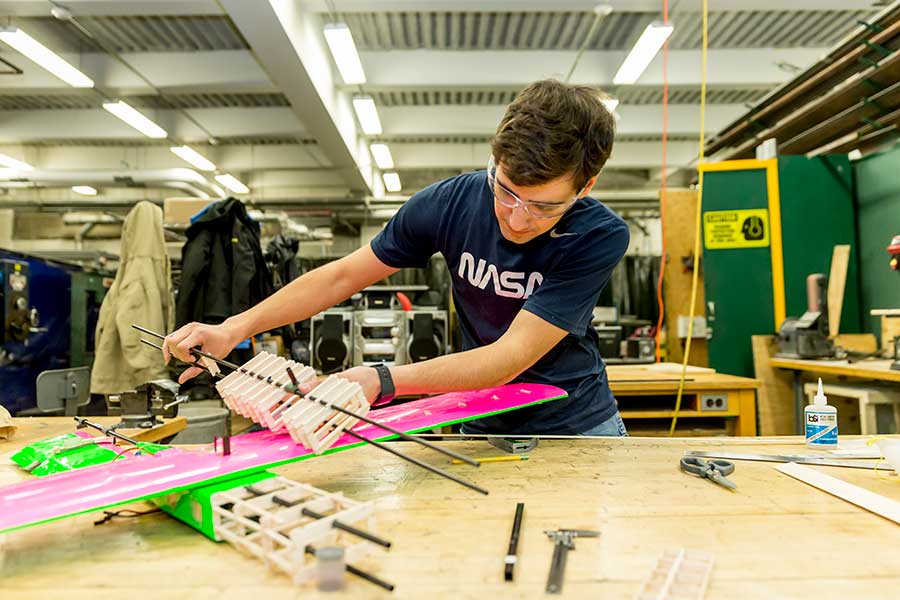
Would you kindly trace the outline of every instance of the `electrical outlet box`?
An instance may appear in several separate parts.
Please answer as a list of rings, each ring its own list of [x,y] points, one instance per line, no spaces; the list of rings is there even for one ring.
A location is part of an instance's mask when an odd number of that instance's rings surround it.
[[[706,316],[695,316],[693,329],[691,333],[693,339],[704,338],[709,338]],[[677,319],[677,334],[679,338],[687,338],[688,334],[688,326],[690,321],[687,315],[679,315]]]
[[[728,398],[727,394],[718,394],[712,393],[710,394],[701,394],[699,398],[699,407],[700,411],[728,411]]]

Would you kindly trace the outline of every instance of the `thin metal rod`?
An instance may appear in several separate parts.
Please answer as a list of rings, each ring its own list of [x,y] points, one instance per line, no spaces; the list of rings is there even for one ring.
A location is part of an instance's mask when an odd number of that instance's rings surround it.
[[[296,394],[300,397],[320,404],[386,430],[407,440],[416,442],[424,446],[468,463],[474,466],[480,466],[478,462],[470,458],[414,436],[345,409],[335,406],[311,396]],[[488,491],[453,475],[443,470],[389,448],[385,445],[355,433],[349,429],[343,428],[343,431],[363,441],[367,442],[424,468],[486,495]],[[192,348],[192,352],[211,359],[229,368],[248,374],[249,370]],[[257,376],[259,380],[271,385],[284,389],[285,387]],[[133,325],[137,329],[144,332],[143,328]],[[160,337],[160,334],[149,333]]]
[[[353,437],[365,442],[367,442],[400,458],[408,461],[434,473],[444,477],[480,493],[488,496],[489,491],[443,470],[433,466],[418,459],[404,454],[396,450],[391,448],[386,444],[376,441],[361,435],[349,429],[344,428],[343,431]]]
[[[388,591],[393,591],[395,586],[377,577],[349,564],[345,564],[346,571],[352,574],[378,586]],[[316,549],[312,545],[308,545],[304,548],[306,553],[315,556]]]
[[[297,380],[292,370],[288,366],[287,373],[292,382],[294,389],[288,390],[299,396],[319,403],[332,409],[388,431],[408,441],[412,441],[448,456],[462,461],[476,467],[481,466],[476,460],[451,450],[445,449],[438,445],[369,418],[337,406],[331,406],[326,402],[318,399],[311,395],[306,395],[296,390]],[[198,349],[190,349],[193,354],[205,357],[233,370],[237,370],[243,373],[250,373],[247,369],[224,360],[217,358]],[[166,337],[137,325],[131,324],[135,329],[163,339]],[[270,381],[265,382],[278,387],[285,387]],[[265,378],[258,377],[262,382]]]
[[[193,348],[189,351],[197,357],[204,357],[210,359],[219,364],[234,370],[239,370],[240,366],[225,360],[221,359],[202,351],[197,348]],[[152,331],[135,324],[130,325],[135,329],[142,332],[156,337],[160,339],[165,339],[167,336]],[[148,342],[143,342],[161,350],[163,348]],[[202,366],[201,364],[194,362],[196,363],[186,363],[194,366]]]
[[[76,416],[74,419],[81,427],[90,427],[99,431],[106,435],[116,438],[138,447],[138,441],[118,433],[113,430],[112,429],[93,422],[85,418]]]
[[[338,411],[388,431],[408,441],[412,441],[451,457],[455,458],[476,467],[480,466],[479,462],[471,458],[423,439],[415,435],[407,433],[372,419],[337,406],[329,405],[326,401],[316,398],[310,394],[306,395],[295,392],[298,396],[317,402],[322,405]]]
[[[393,543],[389,541],[352,526],[335,519],[332,523],[334,528],[342,530],[361,538],[389,549]],[[303,508],[301,511],[304,516],[308,516],[315,519],[322,519],[327,516],[307,508]]]
[[[131,327],[139,331],[164,340],[166,336],[150,330],[136,324],[131,324]]]

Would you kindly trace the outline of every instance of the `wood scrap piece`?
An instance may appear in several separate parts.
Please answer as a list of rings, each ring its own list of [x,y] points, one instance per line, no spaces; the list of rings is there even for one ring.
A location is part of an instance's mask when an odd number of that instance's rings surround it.
[[[761,336],[753,335],[751,339],[754,365],[754,377],[762,383],[757,392],[759,423],[759,432],[761,436],[790,435],[795,432],[794,402],[793,398],[792,375],[790,371],[773,367],[769,362],[779,349],[777,338],[771,335]]]
[[[6,408],[0,405],[0,441],[11,439],[12,436],[17,428],[14,424],[12,417]]]
[[[838,335],[842,311],[849,262],[850,250],[850,245],[836,245],[833,250],[827,291],[829,336],[833,337]]]
[[[875,493],[840,479],[795,463],[789,463],[775,466],[775,469],[807,484],[822,490],[894,522],[900,525],[900,502]]]

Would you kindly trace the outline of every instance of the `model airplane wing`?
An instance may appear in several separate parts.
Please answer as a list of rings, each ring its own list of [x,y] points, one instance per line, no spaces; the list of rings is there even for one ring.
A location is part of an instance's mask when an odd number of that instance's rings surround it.
[[[223,456],[206,449],[194,451],[172,448],[150,455],[132,456],[122,460],[14,484],[0,488],[0,534],[10,531],[66,517],[191,489],[287,463],[319,456],[292,441],[289,435],[262,431],[231,438],[231,455]],[[489,389],[445,394],[372,411],[369,417],[403,431],[413,433],[467,421],[565,397],[566,392],[553,386],[533,384],[512,384]],[[374,425],[359,423],[352,430],[374,440],[386,440],[397,436]],[[345,450],[363,444],[345,433],[324,454]]]

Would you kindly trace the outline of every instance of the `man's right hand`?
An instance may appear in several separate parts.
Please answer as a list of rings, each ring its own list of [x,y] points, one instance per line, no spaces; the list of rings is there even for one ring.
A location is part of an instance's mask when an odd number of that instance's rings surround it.
[[[163,343],[163,354],[167,363],[172,356],[188,363],[197,362],[189,350],[199,347],[203,351],[219,358],[224,358],[245,337],[231,318],[219,325],[210,325],[194,322],[188,324],[180,328],[166,337]],[[178,382],[183,383],[204,371],[198,367],[190,367],[180,375]]]

